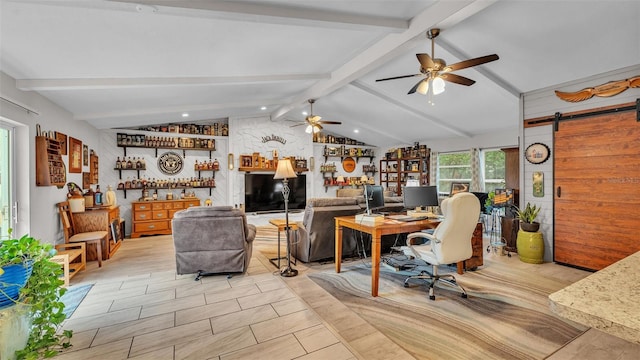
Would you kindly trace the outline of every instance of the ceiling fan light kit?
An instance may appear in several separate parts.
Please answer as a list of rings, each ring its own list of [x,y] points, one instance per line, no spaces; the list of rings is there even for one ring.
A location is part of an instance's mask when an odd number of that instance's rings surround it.
[[[476,81],[450,72],[487,63],[499,59],[498,55],[494,54],[466,60],[448,66],[443,59],[435,58],[434,54],[435,38],[440,34],[440,29],[435,28],[427,31],[427,36],[431,41],[431,56],[423,53],[415,54],[420,64],[420,73],[416,74],[404,75],[389,78],[377,79],[376,82],[421,76],[425,77],[417,83],[409,90],[408,94],[418,93],[424,95],[430,94],[435,95],[442,94],[445,90],[445,81],[467,86],[473,85]]]
[[[313,105],[316,101],[313,99],[309,99],[308,101],[310,105],[309,115],[305,117],[305,121],[298,124],[292,125],[292,127],[303,125],[307,125],[305,132],[309,134],[315,134],[321,131],[323,128],[321,124],[340,124],[342,122],[321,120],[323,117],[313,114]]]

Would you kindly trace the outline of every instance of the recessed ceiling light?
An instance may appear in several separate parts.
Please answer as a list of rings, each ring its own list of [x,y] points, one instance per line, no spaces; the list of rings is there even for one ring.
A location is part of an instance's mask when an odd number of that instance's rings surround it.
[[[262,106],[261,109],[261,110],[265,110],[268,108],[266,106]]]
[[[182,117],[184,118],[189,117],[189,114],[185,112],[186,113],[182,113]]]
[[[359,130],[358,129],[354,129],[354,133],[359,133]]]
[[[304,112],[303,110],[302,115],[307,116],[308,114],[305,110]]]

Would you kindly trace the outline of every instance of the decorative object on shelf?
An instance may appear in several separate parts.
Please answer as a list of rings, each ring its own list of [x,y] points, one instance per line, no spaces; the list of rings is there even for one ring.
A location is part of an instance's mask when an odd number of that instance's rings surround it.
[[[347,157],[342,160],[342,165],[345,172],[350,173],[354,171],[356,166],[356,161],[351,157]]]
[[[82,173],[82,141],[72,137],[69,137],[69,148],[68,153],[69,159],[69,173]]]
[[[544,195],[544,176],[543,172],[535,171],[537,172],[533,172],[533,196],[536,197],[543,197]]]
[[[360,179],[360,181],[361,185],[365,185],[368,184],[368,180],[369,180],[367,176],[366,175],[362,175]]]
[[[586,88],[575,92],[567,92],[555,91],[556,96],[565,101],[570,102],[580,102],[589,99],[594,96],[603,97],[610,97],[621,93],[629,88],[640,88],[640,75],[629,79],[608,82],[598,86]]]
[[[180,155],[174,152],[166,152],[159,157],[157,162],[159,170],[164,174],[169,175],[173,175],[177,174],[181,172],[183,167],[183,160]]]
[[[533,143],[526,148],[525,153],[525,158],[532,164],[539,164],[543,163],[549,159],[550,155],[550,150],[548,146],[542,143]]]
[[[286,277],[292,277],[297,275],[299,272],[291,267],[290,231],[288,213],[288,206],[290,190],[288,186],[288,179],[297,177],[290,161],[279,161],[274,178],[275,179],[283,179],[283,187],[282,192],[284,200],[285,209],[285,230],[287,246],[287,266],[281,269],[280,275]]]
[[[336,178],[336,181],[339,186],[343,186],[345,184],[345,180],[344,176],[341,175]]]
[[[115,206],[117,202],[117,198],[115,192],[110,184],[107,187],[107,190],[105,194],[105,200],[106,200],[105,204],[111,206]]]

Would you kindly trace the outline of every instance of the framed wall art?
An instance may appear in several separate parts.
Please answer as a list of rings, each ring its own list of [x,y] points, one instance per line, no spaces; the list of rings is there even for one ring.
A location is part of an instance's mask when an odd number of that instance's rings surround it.
[[[465,183],[461,182],[453,182],[451,185],[450,195],[453,195],[460,192],[468,192],[470,187],[470,183],[466,182]]]
[[[90,172],[83,172],[82,175],[82,189],[86,189],[85,190],[90,188],[90,180],[91,180],[90,176]]]
[[[83,166],[88,166],[89,164],[89,150],[87,145],[83,145]]]
[[[55,132],[56,139],[60,144],[60,155],[67,155],[67,135],[64,134],[59,132]]]
[[[82,141],[69,136],[69,146],[68,150],[69,162],[69,173],[82,173],[82,152],[83,147],[82,145]]]

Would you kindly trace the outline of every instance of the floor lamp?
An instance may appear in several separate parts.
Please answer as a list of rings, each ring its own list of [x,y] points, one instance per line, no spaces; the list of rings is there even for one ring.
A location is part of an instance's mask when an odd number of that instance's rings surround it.
[[[278,161],[276,172],[274,179],[283,179],[283,191],[282,189],[285,207],[285,227],[287,247],[287,266],[280,271],[281,276],[288,277],[296,276],[299,272],[295,269],[291,268],[291,262],[290,255],[291,257],[290,244],[290,231],[288,217],[288,206],[290,190],[288,186],[288,178],[293,178],[297,177],[293,169],[291,161],[288,158]]]

